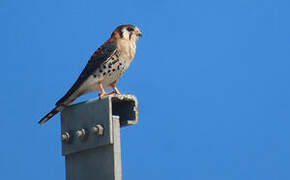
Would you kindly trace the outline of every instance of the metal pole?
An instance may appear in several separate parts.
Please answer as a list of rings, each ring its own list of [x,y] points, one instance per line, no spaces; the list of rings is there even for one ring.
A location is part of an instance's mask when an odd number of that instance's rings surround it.
[[[120,127],[138,123],[138,107],[136,97],[131,95],[116,95],[114,96],[109,96],[102,99],[94,99],[67,107],[61,112],[62,153],[65,157],[66,165],[66,180],[122,180],[121,166]]]

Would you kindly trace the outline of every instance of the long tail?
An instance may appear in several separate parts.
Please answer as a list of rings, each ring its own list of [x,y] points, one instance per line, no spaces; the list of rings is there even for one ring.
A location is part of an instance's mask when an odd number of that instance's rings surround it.
[[[51,118],[56,114],[65,108],[62,106],[57,106],[53,109],[41,119],[38,123],[41,124],[45,123],[47,121]]]

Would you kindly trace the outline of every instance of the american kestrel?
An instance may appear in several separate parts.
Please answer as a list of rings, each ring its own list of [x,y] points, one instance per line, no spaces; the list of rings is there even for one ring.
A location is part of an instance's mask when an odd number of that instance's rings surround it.
[[[44,123],[54,116],[54,115],[62,110],[69,104],[77,98],[82,95],[88,93],[92,91],[99,91],[100,89],[99,97],[105,96],[113,93],[120,94],[120,93],[115,84],[119,80],[120,76],[124,73],[130,64],[135,55],[136,47],[136,42],[140,36],[142,36],[141,32],[138,27],[129,24],[125,24],[117,27],[113,32],[111,36],[103,45],[99,47],[91,57],[75,83],[60,100],[56,102],[56,107],[53,109],[39,121],[40,124]],[[104,88],[110,88],[113,87],[113,91],[109,93],[105,92]]]

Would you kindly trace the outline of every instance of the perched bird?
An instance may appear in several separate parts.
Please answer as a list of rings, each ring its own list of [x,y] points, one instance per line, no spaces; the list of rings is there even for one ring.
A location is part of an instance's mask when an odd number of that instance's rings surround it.
[[[140,29],[135,26],[129,24],[125,24],[117,27],[113,32],[111,36],[103,45],[99,47],[91,57],[75,83],[73,85],[61,99],[56,102],[56,107],[43,117],[39,122],[41,124],[47,121],[54,116],[54,115],[62,110],[69,104],[77,98],[82,95],[88,93],[92,91],[99,91],[100,89],[99,98],[113,93],[120,94],[119,90],[117,89],[116,84],[120,77],[126,70],[130,64],[135,55],[136,47],[136,42],[141,35]],[[113,91],[109,93],[105,92],[104,88],[109,88],[112,87]]]

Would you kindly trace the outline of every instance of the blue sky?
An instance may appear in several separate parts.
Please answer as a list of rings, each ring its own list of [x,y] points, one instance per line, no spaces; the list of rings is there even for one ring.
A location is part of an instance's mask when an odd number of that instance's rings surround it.
[[[290,23],[290,1],[282,0],[210,0],[186,1],[182,0],[156,1],[134,1],[130,0],[114,1],[75,1],[0,0],[0,42],[1,56],[0,75],[1,111],[0,130],[2,135],[0,153],[0,179],[65,179],[64,159],[61,155],[60,132],[60,119],[59,114],[42,127],[37,124],[38,120],[53,107],[55,103],[70,87],[76,79],[94,50],[108,38],[115,27],[124,23],[136,24],[145,36],[137,43],[137,52],[133,63],[118,83],[119,91],[136,95],[139,101],[139,124],[122,130],[123,180],[163,179],[170,180],[181,179],[216,180],[265,180],[290,179],[289,169],[290,165],[290,120],[290,85],[289,81],[290,73]],[[76,102],[96,97],[96,92],[80,97]]]

